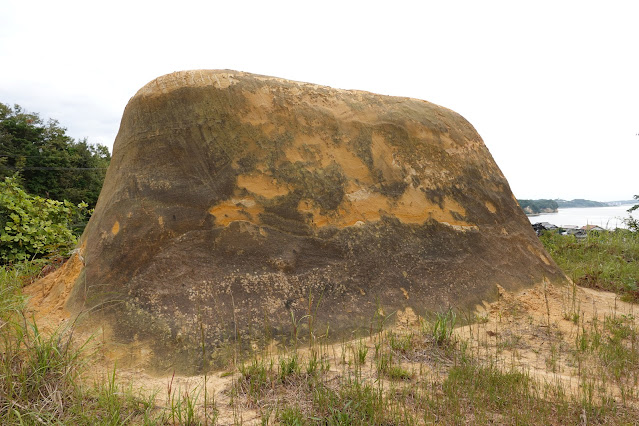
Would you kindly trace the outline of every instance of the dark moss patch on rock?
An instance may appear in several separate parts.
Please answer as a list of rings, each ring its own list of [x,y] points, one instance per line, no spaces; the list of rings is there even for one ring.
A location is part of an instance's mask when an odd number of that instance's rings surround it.
[[[315,203],[325,212],[335,210],[341,203],[345,194],[345,186],[346,179],[339,165],[335,163],[333,163],[326,167],[315,170],[310,170],[305,163],[300,162],[292,163],[287,161],[280,164],[278,167],[271,170],[274,176],[296,189],[297,193],[301,198],[310,199]]]
[[[239,174],[246,174],[254,171],[255,170],[259,160],[254,153],[250,153],[242,157],[237,160],[237,169]]]
[[[433,188],[422,188],[421,190],[425,193],[428,200],[438,206],[442,209],[445,207],[443,203],[446,196],[447,195],[443,189],[435,187]]]
[[[351,141],[351,145],[355,154],[359,157],[368,168],[372,171],[374,170],[372,152],[371,145],[372,147],[372,130],[369,128],[361,128],[357,136]]]
[[[409,184],[403,181],[388,182],[382,181],[380,187],[380,192],[384,195],[391,198],[396,199],[402,196],[405,190]]]

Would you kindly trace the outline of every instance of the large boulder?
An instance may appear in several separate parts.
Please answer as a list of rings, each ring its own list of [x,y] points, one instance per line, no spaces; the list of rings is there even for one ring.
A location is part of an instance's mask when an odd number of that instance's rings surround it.
[[[547,280],[559,282],[566,278],[544,251],[503,176],[475,129],[457,113],[422,100],[343,90],[234,71],[200,70],[174,73],[157,78],[142,88],[127,104],[113,150],[113,156],[95,212],[82,237],[83,271],[76,281],[66,308],[75,315],[85,313],[82,325],[107,327],[114,342],[144,344],[151,351],[148,359],[154,368],[193,372],[206,367],[234,347],[250,348],[276,339],[285,343],[296,333],[302,338],[327,331],[334,338],[365,329],[398,311],[420,314],[452,307],[464,310],[497,297],[497,285],[512,291]]]

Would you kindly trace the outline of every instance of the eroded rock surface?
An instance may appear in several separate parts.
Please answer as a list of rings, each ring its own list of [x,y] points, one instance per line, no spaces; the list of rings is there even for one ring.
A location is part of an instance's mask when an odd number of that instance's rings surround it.
[[[497,297],[497,284],[511,291],[541,282],[544,277],[556,282],[566,279],[541,246],[503,176],[474,128],[457,113],[424,101],[343,90],[232,71],[197,71],[172,73],[148,83],[128,102],[114,147],[113,157],[96,210],[83,236],[84,267],[66,307],[74,313],[87,312],[86,324],[107,324],[114,340],[123,343],[146,342],[151,351],[149,359],[154,368],[194,372],[222,358],[230,346],[253,347],[274,338],[285,340],[291,337],[294,317],[300,337],[308,336],[308,313],[312,315],[317,334],[327,331],[334,337],[365,328],[383,316],[410,308],[417,314],[453,306],[464,310]]]

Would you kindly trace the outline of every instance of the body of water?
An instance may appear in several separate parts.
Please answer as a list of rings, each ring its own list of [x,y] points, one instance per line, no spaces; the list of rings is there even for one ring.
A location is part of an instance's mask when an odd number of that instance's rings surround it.
[[[572,225],[581,227],[587,225],[596,225],[607,229],[624,228],[623,218],[629,217],[627,210],[633,205],[624,205],[620,206],[601,207],[579,208],[560,208],[557,213],[546,213],[534,216],[528,216],[531,223],[547,222],[557,226],[561,226]],[[633,217],[639,219],[639,209],[633,213]]]

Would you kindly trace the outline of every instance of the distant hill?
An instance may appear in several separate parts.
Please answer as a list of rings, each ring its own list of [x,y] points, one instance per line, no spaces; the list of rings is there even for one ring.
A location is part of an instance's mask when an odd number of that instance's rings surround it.
[[[536,199],[538,200],[520,199],[518,202],[526,214],[530,215],[544,213],[551,213],[556,212],[560,208],[576,208],[601,207],[627,205],[631,205],[636,203],[636,200],[627,200],[604,202],[582,199],[565,200],[559,199],[552,200],[548,199]]]
[[[637,200],[622,200],[618,201],[611,201],[606,203],[607,205],[612,206],[632,205],[637,204]]]
[[[576,199],[568,201],[564,200],[556,199],[559,208],[567,208],[600,207],[630,205],[635,204],[637,200],[625,200],[605,202],[601,202],[589,200],[581,199]]]
[[[531,214],[550,213],[557,212],[558,208],[559,208],[558,203],[554,200],[545,199],[533,200],[529,200],[523,199],[521,200],[517,200],[519,204],[526,214]]]
[[[565,200],[561,200],[557,199],[559,200],[555,200],[559,208],[572,208],[595,207],[605,207],[611,205],[610,203],[581,199],[574,199],[569,201]]]

